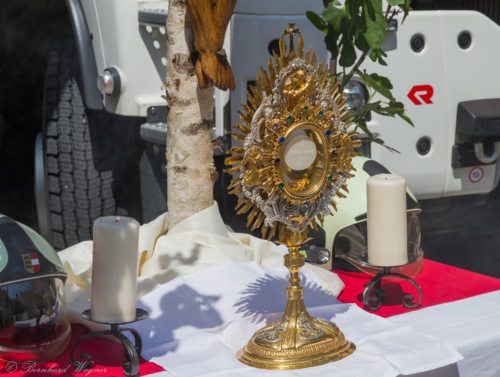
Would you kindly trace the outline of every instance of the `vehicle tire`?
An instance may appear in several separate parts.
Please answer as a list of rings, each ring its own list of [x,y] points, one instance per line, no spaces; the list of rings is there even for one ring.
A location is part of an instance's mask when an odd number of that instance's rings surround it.
[[[5,123],[3,118],[1,114],[0,115],[0,151],[2,147],[3,134],[4,134]]]
[[[56,249],[62,249],[81,241],[91,239],[93,220],[100,216],[115,214],[115,201],[112,188],[113,182],[113,171],[98,172],[95,168],[87,115],[75,77],[76,57],[73,41],[66,41],[54,47],[49,54],[44,92],[44,121],[43,132],[35,147],[35,190],[40,233],[51,242]]]

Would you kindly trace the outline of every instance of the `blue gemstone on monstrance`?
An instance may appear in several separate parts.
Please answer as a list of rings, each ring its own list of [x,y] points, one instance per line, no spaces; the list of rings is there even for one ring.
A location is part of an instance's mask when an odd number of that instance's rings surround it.
[[[319,118],[323,118],[324,114],[324,112],[323,111],[319,111],[318,116]]]
[[[284,135],[283,137],[282,135],[279,139],[280,144],[281,143],[284,143],[285,139]]]
[[[331,134],[331,130],[326,130],[325,133],[328,138]]]
[[[290,123],[294,120],[294,117],[291,115],[290,114],[287,118],[287,122]]]

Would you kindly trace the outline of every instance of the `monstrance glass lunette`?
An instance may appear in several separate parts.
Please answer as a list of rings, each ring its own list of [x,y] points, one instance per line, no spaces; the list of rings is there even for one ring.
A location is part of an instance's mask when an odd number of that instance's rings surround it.
[[[291,23],[280,39],[280,51],[269,60],[267,70],[263,68],[257,76],[257,86],[249,89],[248,104],[242,105],[241,123],[235,126],[239,132],[232,135],[235,144],[226,160],[226,165],[233,165],[227,171],[234,176],[228,191],[238,196],[237,214],[247,214],[247,225],[253,230],[260,228],[264,238],[277,240],[290,249],[284,260],[290,274],[290,283],[287,289],[287,302],[283,318],[259,330],[238,354],[238,359],[251,366],[269,369],[294,369],[318,365],[346,357],[354,351],[355,347],[332,322],[310,316],[303,302],[303,288],[300,284],[300,269],[304,264],[304,258],[299,252],[300,246],[306,241],[309,227],[315,229],[335,208],[335,197],[344,197],[347,192],[346,180],[353,169],[351,162],[359,143],[352,128],[351,118],[335,78],[328,75],[328,66],[318,62],[313,51],[304,51],[301,33]],[[297,49],[293,44],[297,37]]]

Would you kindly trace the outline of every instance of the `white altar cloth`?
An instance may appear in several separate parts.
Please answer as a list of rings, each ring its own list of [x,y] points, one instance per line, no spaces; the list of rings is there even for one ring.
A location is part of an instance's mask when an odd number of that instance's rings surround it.
[[[411,325],[421,334],[432,334],[452,345],[463,355],[464,359],[458,362],[459,377],[500,377],[500,290],[470,298],[426,308],[413,312],[390,317],[390,321],[400,326]]]
[[[144,343],[143,356],[165,368],[168,374],[180,377],[197,376],[312,376],[359,377],[363,376],[386,377],[423,372],[451,365],[462,357],[454,348],[435,337],[417,333],[409,326],[402,326],[363,311],[356,306],[338,303],[335,297],[343,289],[343,284],[336,274],[312,265],[303,267],[306,304],[312,315],[332,319],[357,347],[356,353],[343,360],[314,368],[290,371],[264,371],[248,367],[238,362],[234,356],[256,330],[271,320],[278,319],[285,306],[285,289],[287,285],[287,270],[282,266],[285,249],[248,235],[230,232],[222,222],[216,204],[190,217],[166,232],[166,215],[142,226],[140,233],[140,251],[144,251],[148,257],[140,272],[138,292],[139,306],[148,310],[151,317],[132,326],[140,330]],[[81,319],[80,312],[90,307],[89,297],[91,282],[92,242],[83,242],[59,253],[69,275],[65,288],[67,309],[71,322],[81,322],[94,329],[96,324]]]
[[[144,346],[143,357],[160,365],[172,376],[181,377],[201,376],[206,377],[271,376],[358,377],[363,376],[388,377],[418,373],[452,364],[461,359],[460,354],[449,345],[435,337],[417,333],[409,326],[400,326],[378,316],[366,313],[355,305],[341,304],[334,297],[323,290],[310,272],[305,271],[305,301],[312,315],[333,320],[350,340],[358,346],[354,354],[340,361],[317,367],[290,371],[270,371],[251,368],[236,360],[235,354],[246,342],[256,330],[262,327],[269,321],[278,319],[286,301],[284,290],[287,284],[287,270],[282,268],[265,269],[253,262],[228,264],[212,267],[199,272],[174,279],[151,292],[140,299],[140,306],[150,312],[149,318],[132,326],[142,333]]]
[[[265,268],[270,268],[283,265],[283,255],[287,252],[285,247],[246,234],[230,232],[223,222],[216,204],[186,219],[167,231],[166,225],[167,213],[149,223],[141,226],[139,236],[139,253],[148,255],[141,269],[138,282],[138,298],[179,276],[186,276],[214,266],[230,263],[254,263]],[[68,273],[68,279],[65,286],[66,310],[71,323],[82,323],[94,329],[101,327],[91,322],[82,320],[80,313],[90,307],[90,298],[92,267],[92,253],[93,246],[91,241],[84,241],[58,253]],[[310,272],[322,288],[336,296],[342,291],[344,284],[336,274],[314,265],[307,264],[302,270]]]

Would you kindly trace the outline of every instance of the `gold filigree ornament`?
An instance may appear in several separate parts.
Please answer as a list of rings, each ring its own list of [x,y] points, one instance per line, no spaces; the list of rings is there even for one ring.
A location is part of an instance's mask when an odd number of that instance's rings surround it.
[[[352,127],[352,119],[335,78],[329,77],[327,64],[317,62],[315,52],[304,52],[302,35],[291,23],[280,39],[279,50],[257,76],[257,87],[249,89],[248,104],[242,105],[241,118],[243,122],[235,126],[239,132],[232,135],[236,145],[231,150],[225,164],[233,166],[226,171],[234,176],[228,190],[239,197],[236,209],[238,214],[248,214],[248,225],[253,230],[260,228],[264,238],[277,239],[290,249],[285,258],[285,264],[290,271],[290,284],[287,290],[287,304],[282,319],[259,330],[237,356],[240,361],[255,367],[270,369],[293,369],[314,366],[346,357],[355,350],[355,346],[347,340],[334,323],[321,319],[314,319],[308,314],[303,301],[303,288],[300,284],[299,270],[304,264],[304,258],[299,252],[300,245],[307,240],[308,227],[315,228],[335,209],[335,197],[344,197],[347,192],[346,179],[351,177],[352,166],[351,161],[360,143]],[[297,36],[297,49],[293,44]],[[288,37],[288,50],[285,42]]]

